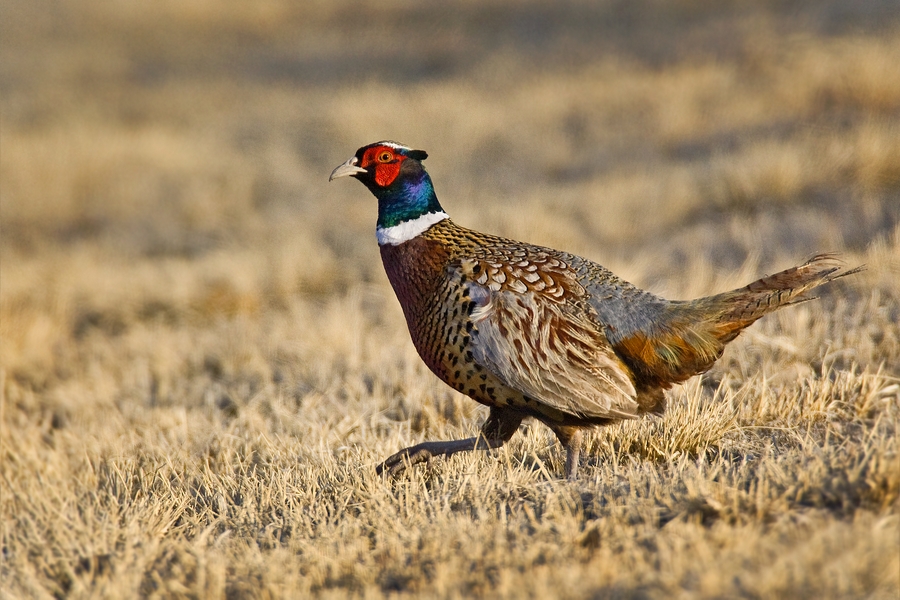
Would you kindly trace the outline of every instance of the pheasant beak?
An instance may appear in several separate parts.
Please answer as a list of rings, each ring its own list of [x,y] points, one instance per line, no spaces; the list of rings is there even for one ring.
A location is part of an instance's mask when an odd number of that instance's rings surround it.
[[[353,156],[345,162],[334,169],[329,178],[329,182],[339,177],[352,176],[357,174],[366,172],[366,169],[357,166],[358,160],[356,156]]]

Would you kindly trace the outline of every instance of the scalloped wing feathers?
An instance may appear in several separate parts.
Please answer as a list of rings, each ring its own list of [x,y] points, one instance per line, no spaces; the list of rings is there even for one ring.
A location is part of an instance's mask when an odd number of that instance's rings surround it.
[[[586,419],[622,419],[636,417],[640,409],[635,400],[636,392],[626,367],[612,349],[600,326],[579,301],[586,295],[565,263],[550,256],[533,255],[511,263],[468,260],[450,266],[450,276],[468,287],[468,294],[477,304],[471,316],[474,322],[471,347],[475,362],[488,369],[506,385],[551,408]]]

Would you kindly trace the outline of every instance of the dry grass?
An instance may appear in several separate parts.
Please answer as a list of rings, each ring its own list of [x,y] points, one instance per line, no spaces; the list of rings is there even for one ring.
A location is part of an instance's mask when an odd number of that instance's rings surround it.
[[[104,3],[86,0],[68,3],[4,2],[0,41],[0,597],[362,597],[759,598],[896,598],[900,591],[900,96],[900,11],[878,2],[740,3],[452,2],[439,12],[413,2],[224,2]],[[820,251],[838,251],[868,271],[823,291],[821,299],[769,316],[736,341],[710,373],[672,391],[667,416],[600,429],[588,437],[578,483],[560,481],[563,453],[543,426],[531,422],[500,452],[442,459],[391,482],[374,475],[374,466],[389,453],[420,440],[471,436],[485,411],[436,381],[415,354],[374,249],[374,202],[358,184],[326,184],[328,172],[363,143],[391,137],[430,150],[429,166],[446,209],[463,224],[588,255],[642,286],[673,297],[692,297],[736,286]]]

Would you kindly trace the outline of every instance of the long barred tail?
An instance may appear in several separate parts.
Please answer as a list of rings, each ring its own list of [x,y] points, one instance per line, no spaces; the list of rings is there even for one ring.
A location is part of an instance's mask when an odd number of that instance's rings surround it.
[[[726,344],[734,339],[744,329],[763,316],[782,307],[813,299],[804,293],[839,278],[860,272],[863,266],[843,271],[843,263],[833,254],[819,254],[800,265],[760,279],[742,288],[727,292],[686,302],[670,302],[667,307],[654,321],[652,327],[634,333],[617,342],[614,347],[635,375],[637,388],[650,390],[668,387],[706,370],[720,357]],[[655,403],[649,410],[657,409]]]
[[[742,288],[694,301],[698,305],[717,315],[717,320],[726,336],[731,329],[736,328],[734,335],[722,341],[728,342],[742,329],[765,315],[781,307],[814,299],[805,293],[834,280],[863,271],[864,265],[847,270],[843,270],[844,263],[833,253],[823,253],[812,257],[803,264],[757,280]]]

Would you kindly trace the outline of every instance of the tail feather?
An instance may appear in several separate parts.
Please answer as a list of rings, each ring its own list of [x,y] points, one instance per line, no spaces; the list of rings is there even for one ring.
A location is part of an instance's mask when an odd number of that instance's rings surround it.
[[[615,349],[631,368],[639,391],[670,387],[710,368],[721,355],[726,344],[736,338],[742,330],[763,316],[782,307],[814,299],[804,294],[818,287],[840,278],[863,271],[863,265],[844,271],[843,264],[835,254],[818,254],[803,264],[757,280],[742,288],[690,301],[669,303],[649,331],[638,331],[615,343]]]
[[[723,325],[741,325],[741,329],[769,313],[781,307],[811,300],[815,297],[804,296],[805,293],[837,279],[862,271],[864,266],[842,271],[844,263],[834,253],[822,253],[814,256],[803,264],[757,280],[742,288],[716,295],[696,300],[690,303],[705,311],[718,315],[717,321]]]

